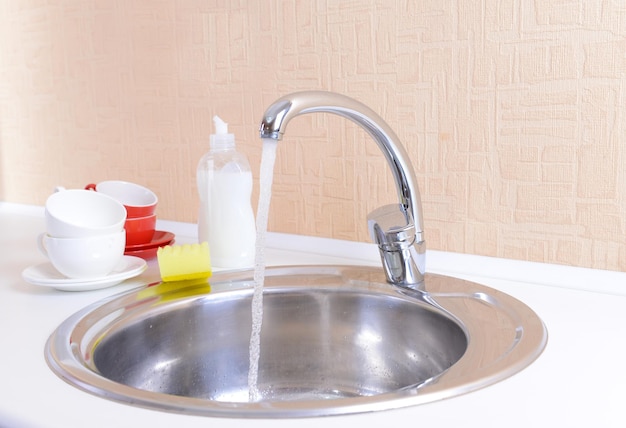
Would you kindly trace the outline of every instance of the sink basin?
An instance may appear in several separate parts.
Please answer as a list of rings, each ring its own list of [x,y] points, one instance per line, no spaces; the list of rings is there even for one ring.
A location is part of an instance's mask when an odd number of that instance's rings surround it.
[[[526,305],[507,295],[484,286],[444,276],[426,275],[426,292],[398,288],[387,283],[381,269],[347,266],[267,268],[263,300],[263,320],[258,380],[259,401],[249,402],[248,383],[249,349],[253,287],[251,271],[216,275],[211,281],[163,283],[120,294],[94,304],[71,316],[56,329],[46,344],[46,360],[54,372],[70,384],[104,398],[160,410],[211,416],[279,418],[330,415],[383,410],[420,404],[461,394],[495,383],[523,369],[539,356],[546,343],[547,333],[541,320]]]

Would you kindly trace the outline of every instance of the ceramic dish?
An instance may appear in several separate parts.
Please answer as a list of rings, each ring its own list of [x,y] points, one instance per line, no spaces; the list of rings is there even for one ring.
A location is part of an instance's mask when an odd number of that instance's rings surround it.
[[[149,247],[149,248],[134,250],[129,250],[125,251],[125,255],[140,257],[145,260],[147,260],[156,257],[158,249],[165,245],[173,245],[175,240],[173,240],[161,246]]]
[[[115,285],[127,279],[137,276],[147,269],[147,263],[143,259],[138,257],[125,255],[120,262],[112,272],[106,276],[94,279],[74,279],[68,278],[59,273],[49,262],[26,268],[22,273],[23,279],[33,285],[49,287],[64,291],[84,291],[101,289]]]
[[[166,245],[174,239],[174,234],[170,232],[155,230],[153,237],[151,241],[146,243],[133,245],[126,245],[125,249],[127,252],[130,251],[144,250],[148,248],[157,247]]]
[[[127,255],[140,257],[144,259],[149,259],[155,257],[158,249],[163,246],[172,244],[174,240],[174,234],[170,232],[160,231],[156,230],[152,241],[148,243],[136,245],[127,245],[124,254]]]

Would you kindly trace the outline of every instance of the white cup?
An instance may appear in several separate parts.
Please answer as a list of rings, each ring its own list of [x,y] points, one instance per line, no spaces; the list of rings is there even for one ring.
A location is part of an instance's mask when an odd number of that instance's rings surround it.
[[[112,197],[122,203],[126,208],[128,218],[135,218],[149,216],[154,214],[158,201],[157,195],[149,189],[138,184],[119,180],[109,180],[94,184],[88,184],[85,188],[89,190],[94,190]]]
[[[125,233],[123,229],[115,233],[81,238],[63,238],[53,237],[45,233],[40,234],[37,241],[41,252],[46,255],[54,267],[62,274],[70,278],[92,279],[103,277],[110,273],[120,261],[124,253],[125,245]]]
[[[126,217],[126,209],[119,201],[105,194],[82,189],[59,190],[48,197],[45,207],[46,232],[49,236],[59,238],[77,238],[112,234],[123,230]]]

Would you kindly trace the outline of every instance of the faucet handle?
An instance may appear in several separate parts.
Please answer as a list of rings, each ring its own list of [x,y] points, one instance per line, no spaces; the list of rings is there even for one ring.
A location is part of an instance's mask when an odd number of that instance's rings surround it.
[[[392,204],[377,208],[368,215],[368,227],[372,240],[378,245],[383,265],[388,282],[398,285],[414,288],[420,288],[424,278],[425,268],[425,246],[421,231],[416,232],[415,225],[404,207],[400,204]]]
[[[415,227],[412,221],[409,219],[406,211],[401,204],[392,204],[382,206],[369,213],[367,217],[369,231],[371,239],[380,246],[394,246],[412,240],[415,234]]]

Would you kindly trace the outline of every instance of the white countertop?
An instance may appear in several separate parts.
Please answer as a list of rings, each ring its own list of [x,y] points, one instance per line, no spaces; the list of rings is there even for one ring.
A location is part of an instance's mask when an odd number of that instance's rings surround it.
[[[503,291],[525,302],[540,316],[548,328],[549,338],[546,350],[532,365],[514,376],[489,387],[459,397],[414,407],[377,413],[297,420],[298,426],[340,427],[348,422],[355,426],[402,426],[408,422],[422,426],[453,427],[527,427],[531,426],[596,427],[626,427],[626,273],[621,273],[429,251],[427,255],[427,271],[472,280]],[[0,427],[44,427],[48,428],[145,426],[150,428],[167,427],[293,427],[294,420],[255,420],[196,417],[149,410],[112,402],[81,391],[58,378],[47,366],[43,356],[44,344],[53,329],[70,315],[87,305],[103,298],[158,279],[158,265],[150,260],[148,270],[138,277],[108,289],[80,292],[64,292],[28,284],[20,276],[24,268],[47,261],[37,250],[35,239],[44,229],[42,208],[0,202],[0,362]],[[377,249],[369,244],[276,234],[269,234],[267,256],[269,265],[288,264],[358,264],[379,265]],[[193,242],[195,226],[161,220],[156,228],[174,232],[178,243]]]

